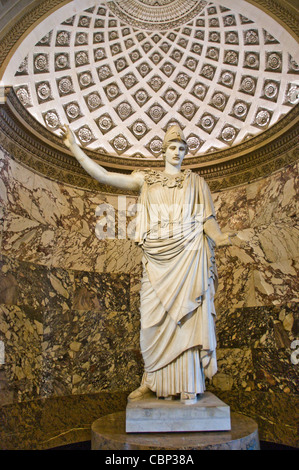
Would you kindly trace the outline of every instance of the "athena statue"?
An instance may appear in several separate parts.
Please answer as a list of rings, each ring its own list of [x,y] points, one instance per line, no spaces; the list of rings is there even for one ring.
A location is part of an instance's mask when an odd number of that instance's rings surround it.
[[[139,200],[136,227],[135,240],[143,250],[143,272],[140,296],[140,345],[144,363],[144,372],[140,386],[128,396],[128,401],[135,401],[154,393],[159,398],[173,399],[177,396],[183,404],[196,403],[197,395],[205,392],[205,378],[212,378],[217,369],[214,297],[217,287],[217,272],[214,253],[215,246],[231,245],[229,234],[221,232],[215,217],[215,212],[209,187],[203,178],[189,170],[181,171],[181,166],[188,149],[186,140],[179,126],[175,125],[167,130],[163,143],[165,166],[163,172],[151,169],[134,171],[130,174],[124,174],[109,172],[88,157],[77,144],[73,134],[67,125],[61,127],[61,135],[65,144],[87,172],[99,182],[127,190],[135,190],[139,192]]]

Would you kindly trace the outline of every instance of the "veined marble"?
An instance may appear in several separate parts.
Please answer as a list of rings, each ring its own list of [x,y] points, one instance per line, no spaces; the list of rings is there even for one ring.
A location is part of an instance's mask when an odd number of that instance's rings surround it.
[[[130,273],[141,273],[141,258],[142,256],[140,248],[131,240],[99,240],[93,233],[86,237],[76,231],[71,233],[62,229],[56,230],[56,241],[51,260],[53,267],[63,266],[69,270],[97,272]]]
[[[117,229],[123,215],[118,213],[119,196],[83,190],[52,181],[33,173],[13,160],[5,153],[0,153],[0,189],[2,225],[0,276],[0,339],[5,342],[6,362],[0,369],[1,402],[17,406],[6,420],[9,432],[17,426],[23,412],[28,440],[34,440],[32,428],[37,424],[27,411],[34,412],[30,404],[46,398],[44,404],[65,423],[68,417],[54,400],[78,399],[66,408],[68,414],[73,405],[81,412],[82,395],[130,391],[139,384],[143,367],[139,346],[139,319],[141,264],[141,251],[128,236],[127,229],[135,214],[128,216],[125,222],[126,231]],[[261,438],[294,445],[297,439],[292,410],[297,406],[295,385],[298,367],[290,362],[291,344],[298,336],[298,226],[296,222],[298,164],[294,165],[265,179],[212,195],[221,229],[238,232],[232,246],[217,249],[216,255],[219,277],[219,285],[216,298],[218,355],[218,372],[209,388],[235,410],[249,414],[256,419],[262,432]],[[115,210],[115,239],[99,239],[94,230],[102,217],[96,210],[102,204],[108,204]],[[84,413],[84,420],[98,418],[93,406]],[[60,423],[49,432],[49,438],[60,433]],[[136,197],[126,198],[126,208],[135,203]],[[71,425],[78,421],[78,414]]]
[[[299,303],[286,303],[284,307],[272,306],[246,307],[234,309],[230,308],[217,317],[217,343],[220,348],[263,348],[290,349],[291,342],[296,339],[298,334],[299,308]]]
[[[3,229],[2,244],[2,253],[7,254],[19,259],[29,261],[33,263],[50,266],[52,254],[55,243],[55,230],[51,227],[39,224],[38,222],[30,218],[24,217],[18,214],[6,211]]]
[[[30,217],[32,202],[32,194],[35,174],[25,168],[10,158],[7,152],[0,148],[0,200],[2,208],[4,208],[6,213],[13,212],[24,218]]]
[[[212,194],[215,209],[217,214],[217,219],[222,231],[239,231],[250,227],[248,204],[246,189],[246,187],[240,187]]]
[[[57,229],[55,232],[55,246],[52,253],[51,264],[56,267],[61,266],[69,270],[99,272],[103,272],[106,256],[107,240],[98,240],[95,235],[89,231],[84,236],[81,232],[75,231],[70,232],[65,229]]]
[[[278,172],[273,175],[248,185],[246,189],[250,222],[251,226],[265,225],[274,221],[297,216],[299,211],[298,190],[299,181],[298,174],[299,163],[297,163],[286,168]]]
[[[226,308],[225,302],[226,294],[230,293],[229,298],[232,306],[236,307],[275,304],[282,304],[286,302],[298,300],[298,247],[299,233],[297,221],[292,218],[281,221],[276,221],[268,225],[259,226],[239,231],[237,236],[233,241],[233,246],[217,250],[219,281],[219,287],[217,295],[217,303],[220,309]]]
[[[218,372],[212,380],[211,388],[220,389],[224,391],[229,391],[233,389],[250,390],[254,389],[254,377],[252,359],[252,351],[248,348],[224,348],[226,349],[217,348],[217,356]]]
[[[130,229],[134,228],[134,220],[136,213],[134,206],[138,198],[131,197],[108,195],[102,195],[92,191],[85,191],[55,182],[33,173],[13,160],[4,152],[1,156],[1,176],[0,195],[4,220],[3,228],[2,249],[3,254],[13,254],[16,258],[37,264],[77,270],[120,272],[140,271],[141,253],[138,247],[133,242]],[[109,240],[104,233],[104,238],[100,238],[97,233],[97,224],[105,218],[104,209],[108,209],[107,224],[113,224],[115,236]]]
[[[60,268],[49,269],[46,267],[32,263],[13,261],[6,257],[2,257],[0,261],[0,272],[1,280],[3,280],[1,294],[1,299],[2,303],[26,306],[36,310],[48,310],[52,308],[63,310],[67,310],[71,307],[73,299],[73,294],[72,290],[74,281],[74,276],[72,272],[68,272]]]
[[[37,311],[25,306],[21,307],[14,305],[0,305],[0,339],[5,343],[5,371],[6,379],[9,384],[9,389],[12,394],[11,398],[15,401],[29,400],[34,398],[39,395],[42,370],[42,357],[41,342],[43,331],[41,311]]]
[[[298,367],[291,363],[290,358],[290,350],[286,349],[282,350],[268,348],[266,349],[255,349],[253,352],[253,360],[257,385],[257,389],[263,391],[269,391],[273,392],[297,395],[298,391]]]

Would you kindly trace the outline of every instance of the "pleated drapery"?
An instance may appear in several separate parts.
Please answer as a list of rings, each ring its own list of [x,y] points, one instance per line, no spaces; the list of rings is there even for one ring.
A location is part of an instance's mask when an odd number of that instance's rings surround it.
[[[198,348],[193,348],[186,351],[168,365],[157,371],[152,373],[144,373],[142,384],[146,385],[160,397],[174,396],[179,394],[182,392],[195,393],[197,394],[204,393],[205,389],[205,379],[202,367]]]
[[[203,178],[187,170],[179,179],[171,178],[161,172],[149,171],[144,173],[144,183],[139,201],[139,209],[136,226],[136,241],[143,248],[143,274],[141,292],[141,320],[140,343],[145,366],[143,382],[159,396],[175,395],[182,392],[195,393],[203,393],[205,389],[204,378],[213,376],[217,372],[214,297],[217,281],[213,242],[204,234],[204,221],[216,215],[209,189]]]

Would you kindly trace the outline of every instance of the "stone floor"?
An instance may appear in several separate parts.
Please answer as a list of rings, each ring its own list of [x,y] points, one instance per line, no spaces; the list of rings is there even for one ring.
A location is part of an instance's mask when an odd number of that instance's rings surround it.
[[[55,450],[91,450],[91,441],[84,441],[86,442],[81,442],[67,445],[53,448],[54,449],[47,449],[51,451]],[[273,442],[260,441],[260,450],[298,450],[296,448],[280,444],[272,443]]]

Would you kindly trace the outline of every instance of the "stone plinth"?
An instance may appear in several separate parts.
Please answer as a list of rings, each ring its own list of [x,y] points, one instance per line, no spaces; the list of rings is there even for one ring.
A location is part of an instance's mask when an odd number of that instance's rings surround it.
[[[153,396],[139,401],[128,403],[126,410],[126,432],[130,433],[133,432],[143,433],[152,432],[181,432],[204,431],[227,431],[231,429],[230,412],[230,407],[210,392],[207,392],[199,396],[196,403],[188,405],[181,403],[179,399],[175,400],[167,400],[157,399],[153,393]]]
[[[153,451],[164,450],[259,450],[259,446],[258,427],[254,420],[238,413],[231,413],[231,430],[228,431],[164,433],[126,433],[125,429],[126,421],[126,412],[124,411],[105,416],[97,420],[92,424],[91,435],[91,450],[149,450]]]

